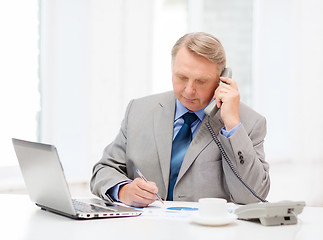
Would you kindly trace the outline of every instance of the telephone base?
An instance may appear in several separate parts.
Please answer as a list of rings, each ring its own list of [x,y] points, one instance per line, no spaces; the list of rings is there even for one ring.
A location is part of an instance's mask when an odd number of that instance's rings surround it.
[[[297,224],[297,218],[294,216],[280,216],[278,217],[274,217],[260,218],[260,221],[262,225],[269,226],[286,225],[290,225]]]
[[[294,216],[278,216],[276,217],[269,217],[251,218],[250,219],[244,218],[239,218],[237,219],[251,222],[259,223],[265,226],[271,226],[288,225],[292,225],[297,224],[297,218]]]
[[[282,202],[270,203],[268,202],[264,203],[260,203],[248,204],[240,207],[235,210],[235,214],[237,215],[239,219],[251,221],[260,221],[261,225],[269,226],[288,225],[297,224],[297,215],[301,213],[305,205],[305,201],[280,201]]]

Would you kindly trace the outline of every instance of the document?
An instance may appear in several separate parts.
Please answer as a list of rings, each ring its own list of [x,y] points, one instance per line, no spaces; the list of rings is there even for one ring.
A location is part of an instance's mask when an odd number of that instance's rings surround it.
[[[142,209],[144,213],[140,216],[143,217],[147,217],[170,219],[176,219],[189,220],[191,215],[199,213],[198,212],[198,203],[196,202],[185,202],[169,201],[165,201],[163,205],[160,201],[156,201],[147,207]]]

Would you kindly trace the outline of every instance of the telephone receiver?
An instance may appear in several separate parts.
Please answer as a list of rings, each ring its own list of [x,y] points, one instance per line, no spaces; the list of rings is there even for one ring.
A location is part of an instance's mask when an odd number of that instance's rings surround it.
[[[216,101],[214,101],[210,103],[204,110],[205,114],[211,116],[211,115],[215,115],[218,110],[218,108],[216,104]],[[224,69],[221,74],[220,77],[225,77],[232,78],[232,72],[231,68],[227,68],[229,67],[225,68]]]

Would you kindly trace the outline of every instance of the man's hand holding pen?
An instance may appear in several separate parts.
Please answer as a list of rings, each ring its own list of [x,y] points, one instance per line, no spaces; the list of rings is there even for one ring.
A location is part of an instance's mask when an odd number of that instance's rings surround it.
[[[128,183],[120,187],[119,194],[119,199],[124,203],[130,206],[141,207],[145,207],[152,203],[156,200],[156,195],[158,191],[158,189],[155,183],[153,182],[147,181],[147,183],[144,179],[140,178],[136,178],[130,183]]]

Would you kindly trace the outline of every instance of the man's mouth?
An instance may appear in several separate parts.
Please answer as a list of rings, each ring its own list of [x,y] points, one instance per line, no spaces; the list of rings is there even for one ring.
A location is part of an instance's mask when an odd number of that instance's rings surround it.
[[[183,98],[186,100],[184,101],[193,102],[197,99],[193,98],[188,98],[183,96]]]

